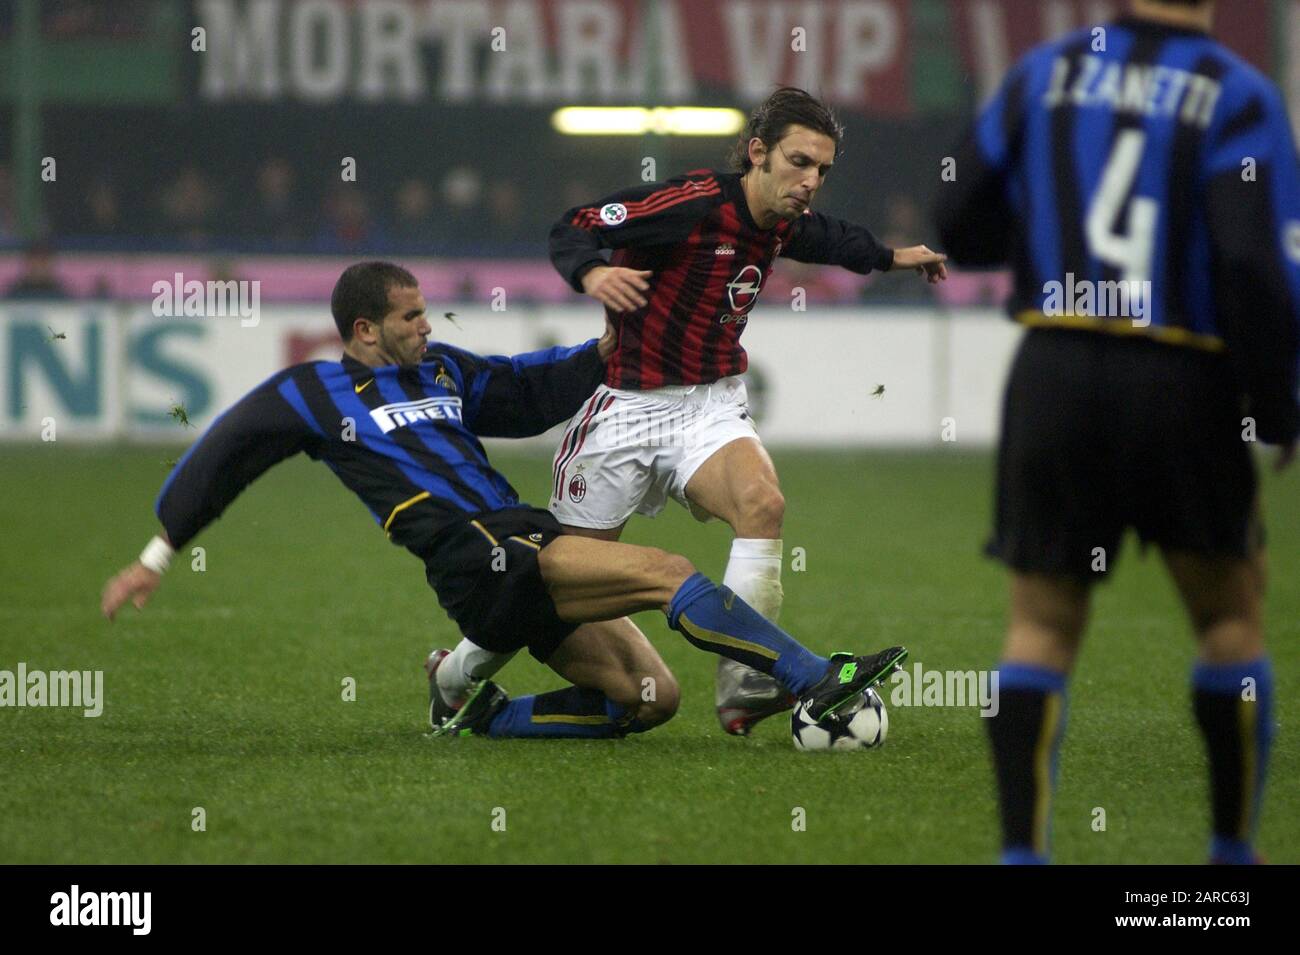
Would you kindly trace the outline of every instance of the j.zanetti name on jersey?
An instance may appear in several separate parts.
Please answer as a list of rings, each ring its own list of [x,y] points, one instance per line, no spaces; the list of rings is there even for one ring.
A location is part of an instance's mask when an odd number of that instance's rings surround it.
[[[1222,86],[1212,79],[1184,70],[1163,66],[1110,62],[1091,54],[1081,54],[1076,71],[1069,57],[1058,57],[1054,63],[1051,81],[1042,103],[1049,108],[1065,105],[1092,107],[1108,107],[1118,112],[1150,116],[1173,116],[1176,112],[1180,121],[1204,129],[1209,126]]]
[[[458,397],[431,397],[415,401],[392,403],[370,410],[370,416],[383,433],[388,433],[397,428],[417,421],[462,420],[462,400]]]
[[[50,923],[54,926],[131,926],[133,935],[148,935],[151,929],[151,891],[116,892],[82,892],[77,884],[73,884],[68,892],[56,892],[51,897]]]

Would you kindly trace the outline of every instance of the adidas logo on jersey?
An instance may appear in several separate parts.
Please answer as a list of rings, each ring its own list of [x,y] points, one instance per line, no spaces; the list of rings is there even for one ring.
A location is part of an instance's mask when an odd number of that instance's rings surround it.
[[[715,248],[715,255],[735,255],[736,253],[734,247],[728,243],[724,243]]]

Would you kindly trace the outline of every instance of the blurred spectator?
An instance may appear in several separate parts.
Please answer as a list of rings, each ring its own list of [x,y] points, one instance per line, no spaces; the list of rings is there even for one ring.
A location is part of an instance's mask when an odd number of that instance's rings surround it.
[[[224,282],[239,281],[241,276],[230,259],[218,258],[212,261],[210,268],[210,280],[216,282]]]
[[[406,243],[424,243],[432,240],[436,226],[434,219],[434,195],[431,187],[425,181],[410,177],[400,184],[395,197],[394,237]]]
[[[103,179],[99,179],[92,184],[85,198],[86,228],[90,234],[101,235],[114,234],[120,227],[120,207],[118,197],[111,183]]]
[[[886,216],[883,230],[879,234],[879,240],[888,248],[902,248],[926,243],[927,224],[923,223],[922,209],[910,195],[897,193],[887,199],[885,208]],[[864,287],[864,301],[870,302],[883,300],[903,304],[917,304],[933,302],[934,296],[934,287],[913,273],[908,281],[900,276],[886,281],[874,281]]]
[[[483,185],[479,172],[472,167],[460,166],[450,170],[444,178],[440,189],[443,207],[438,217],[438,234],[448,240],[461,240],[480,241],[487,235],[485,217],[481,205]]]
[[[43,32],[54,38],[73,37],[92,33],[98,18],[96,8],[107,4],[98,4],[84,0],[49,0],[41,14]]]
[[[160,201],[161,210],[166,231],[176,234],[191,243],[202,245],[210,241],[216,229],[218,200],[215,189],[207,176],[195,166],[186,166],[177,179],[163,189]]]
[[[491,186],[488,196],[489,228],[489,237],[492,241],[518,243],[524,242],[535,237],[528,234],[523,207],[524,201],[518,186],[513,180],[500,180]]]
[[[324,226],[317,236],[316,245],[318,251],[360,253],[383,243],[384,239],[382,232],[372,215],[369,201],[359,187],[353,183],[336,184],[324,205],[325,215]]]
[[[595,187],[585,181],[579,180],[567,180],[562,189],[562,197],[558,207],[553,210],[549,217],[549,221],[553,222],[569,209],[588,204],[600,197]]]
[[[291,246],[302,241],[308,232],[307,207],[299,189],[295,170],[289,161],[280,155],[265,161],[256,171],[255,186],[241,217],[241,228],[250,235],[271,239],[276,245]]]
[[[0,241],[7,241],[13,239],[16,235],[16,216],[13,203],[12,178],[8,164],[0,164]]]
[[[923,229],[928,229],[928,225],[923,225],[923,217],[920,207],[910,195],[902,194],[894,194],[886,201],[886,221],[881,240],[889,247],[904,247],[925,243],[921,233]]]
[[[155,4],[149,0],[51,0],[42,0],[40,7],[42,33],[55,39],[91,36],[105,36],[122,37],[142,35],[146,32]]]
[[[53,299],[67,299],[71,295],[55,275],[53,248],[45,242],[37,242],[27,247],[24,253],[22,266],[23,270],[15,282],[5,293],[5,297],[11,300]]]

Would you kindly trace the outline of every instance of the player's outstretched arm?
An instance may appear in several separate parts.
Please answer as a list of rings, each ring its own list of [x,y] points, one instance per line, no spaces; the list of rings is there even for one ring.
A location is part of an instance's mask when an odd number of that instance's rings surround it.
[[[789,239],[781,251],[783,255],[797,261],[840,266],[860,274],[866,274],[872,271],[885,271],[913,268],[933,283],[946,279],[946,256],[921,245],[898,249],[891,249],[881,244],[867,228],[815,212],[808,212],[795,219]]]
[[[559,347],[512,356],[479,356],[465,351],[448,349],[447,354],[458,364],[465,384],[464,423],[472,432],[483,437],[527,437],[537,435],[573,416],[601,382],[605,373],[605,362],[614,349],[614,333],[607,320],[603,338],[572,347]]]
[[[101,595],[101,611],[110,621],[128,599],[141,610],[157,588],[173,554],[219,516],[243,489],[271,466],[311,444],[316,437],[307,422],[295,412],[280,387],[295,387],[287,371],[264,383],[223,414],[181,459],[163,486],[156,503],[156,512],[164,530],[150,541],[138,560],[108,580]]]

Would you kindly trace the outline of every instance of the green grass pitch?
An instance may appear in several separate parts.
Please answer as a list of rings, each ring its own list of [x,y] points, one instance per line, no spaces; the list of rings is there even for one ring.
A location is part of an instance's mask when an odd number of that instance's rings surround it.
[[[103,669],[106,709],[96,720],[70,709],[0,709],[0,862],[650,862],[990,862],[996,855],[995,801],[982,721],[974,708],[890,708],[890,739],[882,750],[855,754],[802,754],[792,750],[787,719],[768,720],[748,741],[724,736],[712,713],[714,659],[693,649],[654,613],[638,618],[682,683],[679,716],[657,731],[620,741],[438,741],[426,735],[423,654],[457,639],[413,557],[387,543],[362,507],[324,468],[300,457],[268,473],[195,543],[206,548],[206,572],[179,556],[151,606],[109,625],[97,615],[100,587],[155,531],[151,505],[175,449],[81,449],[59,445],[8,447],[2,453],[4,553],[0,587],[0,669]],[[784,626],[818,651],[905,644],[927,669],[983,669],[996,661],[1005,613],[1004,575],[978,552],[989,522],[991,459],[988,454],[926,452],[776,453],[787,501]],[[1130,538],[1114,579],[1098,591],[1087,647],[1075,678],[1054,819],[1056,861],[1068,863],[1202,862],[1208,824],[1204,755],[1190,715],[1188,680],[1193,641],[1154,553],[1141,560]],[[1276,738],[1260,846],[1273,862],[1300,863],[1300,752],[1295,725],[1300,699],[1300,473],[1264,479],[1273,568],[1267,619],[1277,678]],[[730,535],[722,524],[698,525],[675,506],[658,520],[634,519],[626,539],[681,551],[717,579],[722,571]],[[494,454],[527,501],[546,501],[547,458]],[[555,688],[560,680],[530,659],[518,658],[499,677],[512,694]],[[804,547],[807,569],[792,573],[788,556]],[[206,831],[192,831],[193,808],[206,812]],[[356,701],[341,699],[346,677],[356,680]],[[1105,809],[1105,831],[1093,831],[1095,807]],[[805,810],[806,830],[792,829],[796,807]]]

